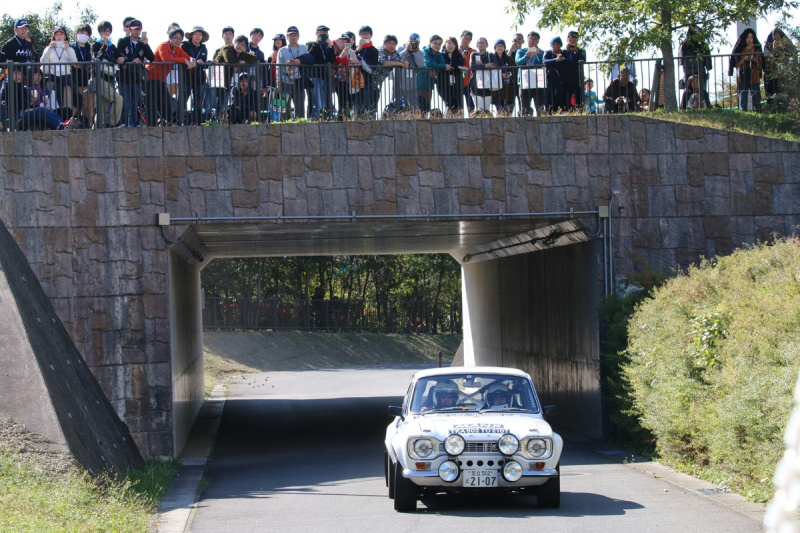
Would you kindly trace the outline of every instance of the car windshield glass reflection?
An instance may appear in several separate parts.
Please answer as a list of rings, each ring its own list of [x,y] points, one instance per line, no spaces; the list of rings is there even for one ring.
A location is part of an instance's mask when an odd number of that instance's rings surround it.
[[[539,408],[529,381],[520,377],[491,374],[455,374],[420,379],[415,385],[410,409],[411,413],[419,413],[472,411],[491,412],[538,412]]]

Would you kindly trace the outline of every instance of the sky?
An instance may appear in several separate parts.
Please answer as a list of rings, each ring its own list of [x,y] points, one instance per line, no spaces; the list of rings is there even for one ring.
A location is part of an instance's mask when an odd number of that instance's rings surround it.
[[[431,35],[436,34],[446,38],[450,35],[458,37],[465,28],[471,30],[476,38],[483,35],[492,44],[497,38],[504,38],[508,44],[513,33],[513,17],[505,12],[508,0],[464,0],[454,3],[425,0],[402,0],[398,2],[351,3],[339,4],[326,0],[297,0],[287,3],[270,3],[280,9],[269,9],[261,2],[233,3],[230,10],[221,8],[220,0],[173,1],[165,4],[163,0],[138,0],[134,2],[115,2],[91,0],[82,0],[81,6],[91,6],[98,14],[99,20],[108,19],[114,27],[113,36],[115,40],[123,35],[122,20],[127,16],[135,16],[141,20],[151,42],[166,40],[166,30],[170,23],[177,21],[186,32],[196,25],[202,26],[211,36],[208,46],[212,51],[221,45],[221,29],[229,24],[240,34],[249,35],[251,28],[258,27],[264,30],[266,42],[261,46],[271,48],[271,37],[277,33],[285,33],[290,24],[299,27],[301,43],[313,40],[317,25],[324,24],[331,28],[330,34],[335,37],[346,31],[357,32],[362,25],[370,25],[374,32],[374,42],[381,43],[387,32],[396,35],[401,43],[406,42],[411,32],[419,33],[426,45]],[[16,17],[30,11],[42,13],[53,4],[53,0],[29,0],[15,5],[16,10],[5,7],[4,11]],[[560,33],[564,39],[566,32],[537,28],[534,15],[519,31],[525,34],[535,28],[542,36],[542,43],[548,43],[550,38]],[[64,17],[76,21],[79,10],[76,0],[62,0]],[[769,20],[758,21],[757,33],[763,41],[778,17],[773,15]],[[736,30],[732,27],[728,32],[728,39],[732,44],[736,39]],[[795,9],[793,25],[800,24],[800,14]],[[589,46],[588,60],[596,59]],[[727,54],[731,45],[722,48]]]

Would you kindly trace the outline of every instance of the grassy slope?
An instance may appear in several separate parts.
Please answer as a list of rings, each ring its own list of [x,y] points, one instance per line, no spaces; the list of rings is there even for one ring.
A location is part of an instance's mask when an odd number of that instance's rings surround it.
[[[798,135],[797,125],[790,116],[783,114],[762,114],[731,109],[712,109],[668,112],[662,108],[651,113],[641,113],[641,115],[658,119],[711,128],[762,136],[796,142],[800,142],[800,135]]]
[[[461,335],[420,335],[353,333],[332,333],[289,331],[271,332],[204,332],[204,362],[206,392],[210,392],[215,382],[224,380],[234,375],[256,372],[296,370],[329,367],[393,364],[404,364],[437,361],[439,351],[443,352],[444,361],[451,360],[461,341]]]

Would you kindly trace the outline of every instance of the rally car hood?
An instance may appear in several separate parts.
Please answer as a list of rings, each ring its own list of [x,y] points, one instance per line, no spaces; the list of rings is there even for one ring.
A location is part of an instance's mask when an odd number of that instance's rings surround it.
[[[482,412],[484,413],[433,413],[425,415],[416,415],[413,420],[409,420],[409,426],[416,425],[420,435],[429,435],[443,441],[448,435],[455,433],[462,435],[468,441],[482,441],[498,439],[503,433],[512,433],[520,439],[531,435],[552,436],[552,430],[549,424],[537,415],[531,414]]]

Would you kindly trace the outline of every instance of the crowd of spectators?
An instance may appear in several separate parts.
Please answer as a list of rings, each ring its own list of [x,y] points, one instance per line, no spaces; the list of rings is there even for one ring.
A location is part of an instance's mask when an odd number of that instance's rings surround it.
[[[395,35],[386,35],[377,46],[370,26],[332,36],[328,26],[318,25],[313,41],[302,43],[296,25],[272,37],[272,48],[263,45],[264,31],[258,27],[238,37],[232,27],[223,28],[221,46],[211,53],[206,45],[211,36],[199,25],[186,32],[176,22],[151,46],[141,21],[130,16],[123,21],[124,37],[111,43],[112,23],[102,20],[95,29],[85,23],[76,28],[72,40],[66,28],[55,28],[49,41],[38,54],[25,19],[15,21],[14,36],[0,48],[0,63],[8,63],[2,87],[0,114],[5,127],[45,128],[152,126],[166,124],[198,124],[208,121],[237,123],[278,121],[303,118],[332,120],[401,113],[411,116],[482,114],[527,115],[562,112],[623,113],[651,106],[649,89],[639,89],[635,62],[623,54],[609,61],[601,98],[585,71],[586,51],[578,45],[578,32],[568,31],[565,44],[558,35],[550,40],[548,49],[540,47],[540,33],[514,34],[508,47],[504,39],[495,40],[490,50],[487,38],[478,36],[472,49],[473,33],[465,29],[458,37],[433,35],[424,43],[416,32],[401,44]],[[744,30],[730,55],[729,76],[735,71],[740,108],[760,111],[762,77],[769,104],[781,90],[779,81],[766,75],[775,65],[775,55],[789,50],[796,53],[790,40],[778,28],[771,32],[763,47],[752,29]],[[707,78],[712,67],[709,47],[692,28],[680,44],[679,63],[683,70],[681,108],[710,107]],[[434,90],[440,106],[432,105]]]

